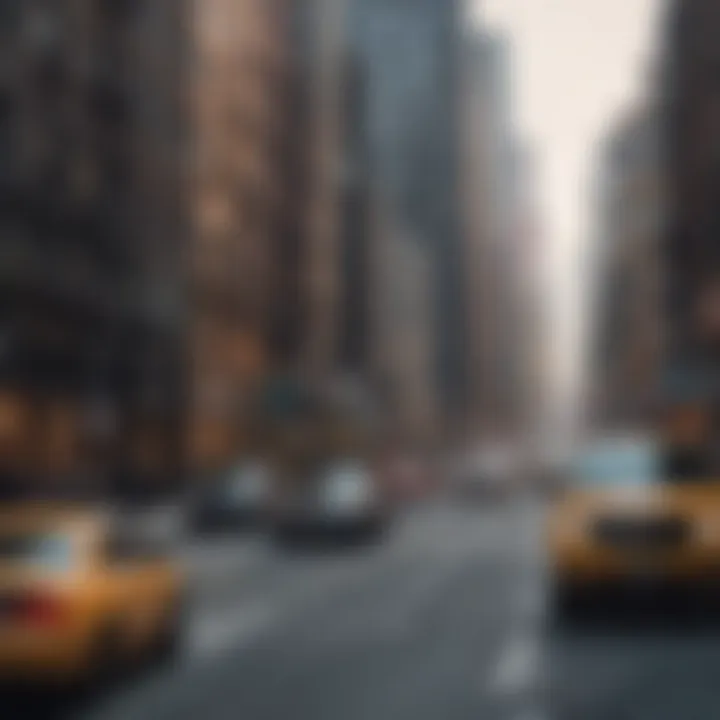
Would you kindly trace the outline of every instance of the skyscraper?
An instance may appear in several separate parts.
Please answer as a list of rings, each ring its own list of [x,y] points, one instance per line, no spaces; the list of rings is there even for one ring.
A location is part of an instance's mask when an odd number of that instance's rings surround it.
[[[476,429],[514,424],[518,403],[523,309],[520,303],[520,274],[523,262],[522,214],[527,212],[527,170],[524,156],[514,130],[510,94],[511,84],[510,51],[506,38],[494,31],[479,27],[466,35],[463,44],[463,108],[461,125],[463,148],[463,209],[467,288],[467,321],[471,415]]]
[[[647,102],[623,118],[612,130],[603,146],[598,183],[598,234],[592,262],[598,284],[594,312],[595,341],[593,345],[591,378],[594,386],[594,420],[606,423],[641,422],[647,419],[657,391],[660,331],[660,159],[658,137],[658,108]]]
[[[667,390],[672,393],[692,381],[720,389],[710,366],[716,365],[719,343],[717,322],[704,323],[701,307],[717,303],[720,274],[720,215],[718,211],[720,194],[720,109],[717,72],[720,50],[715,40],[720,21],[717,4],[711,0],[676,0],[668,4],[665,29],[664,65],[662,93],[663,115],[661,138],[669,212],[662,245],[662,262],[667,271],[664,313],[667,333]]]
[[[427,255],[433,277],[433,313],[427,320],[432,326],[434,353],[434,390],[439,406],[449,418],[463,412],[466,397],[465,332],[459,185],[459,140],[457,130],[459,103],[459,44],[461,4],[455,0],[354,0],[351,4],[351,38],[366,68],[370,97],[368,102],[369,144],[373,181],[388,207]]]

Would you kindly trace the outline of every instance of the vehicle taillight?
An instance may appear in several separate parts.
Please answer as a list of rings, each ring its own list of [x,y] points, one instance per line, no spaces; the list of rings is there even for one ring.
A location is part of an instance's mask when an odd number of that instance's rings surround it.
[[[31,594],[23,597],[17,602],[15,616],[19,622],[29,625],[51,626],[56,625],[64,620],[65,616],[65,608],[63,603],[58,598],[51,595],[39,594]]]

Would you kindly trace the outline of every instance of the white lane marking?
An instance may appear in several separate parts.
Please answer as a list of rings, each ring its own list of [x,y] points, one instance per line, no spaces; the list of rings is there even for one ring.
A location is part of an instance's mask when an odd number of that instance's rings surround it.
[[[315,601],[325,601],[334,593],[347,587],[349,582],[359,581],[376,566],[363,564],[348,567],[347,563],[335,564],[328,566],[304,567],[298,578],[302,578],[303,583],[297,587],[292,582],[263,595],[238,607],[234,606],[225,611],[202,615],[191,626],[188,648],[190,658],[205,660],[232,648],[244,648],[260,635],[278,624],[309,610]]]
[[[507,695],[518,695],[530,693],[539,683],[540,665],[542,657],[542,642],[540,628],[545,610],[545,596],[539,560],[535,555],[535,545],[532,541],[532,537],[528,536],[521,546],[524,551],[520,562],[515,614],[514,626],[509,637],[500,653],[489,683],[491,692]]]
[[[192,626],[188,643],[188,648],[191,659],[204,659],[221,653],[226,650],[243,646],[250,642],[271,626],[275,618],[275,614],[267,604],[254,607],[246,607],[229,614],[220,614],[201,619]]]
[[[491,677],[489,689],[495,693],[509,695],[522,693],[531,690],[534,686],[538,675],[540,654],[537,636],[527,634],[512,638],[504,647],[500,655]]]

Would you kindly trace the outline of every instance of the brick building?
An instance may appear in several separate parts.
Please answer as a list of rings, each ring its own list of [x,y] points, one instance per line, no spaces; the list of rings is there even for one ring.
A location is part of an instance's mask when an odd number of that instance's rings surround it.
[[[286,179],[291,169],[288,131],[290,92],[291,24],[290,4],[282,0],[197,0],[194,7],[193,51],[190,62],[190,114],[194,177],[191,204],[194,210],[190,262],[192,281],[191,308],[192,404],[190,414],[190,462],[198,469],[227,463],[243,447],[248,394],[266,370],[274,349],[280,286],[281,241],[290,230]]]

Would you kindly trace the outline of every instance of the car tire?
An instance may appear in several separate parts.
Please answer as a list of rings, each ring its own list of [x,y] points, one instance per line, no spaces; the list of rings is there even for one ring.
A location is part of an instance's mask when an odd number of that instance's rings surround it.
[[[192,535],[203,538],[212,534],[215,529],[214,524],[206,516],[198,515],[193,517],[189,525]]]
[[[270,531],[270,537],[275,547],[282,550],[286,550],[292,548],[298,544],[302,534],[292,525],[285,522],[277,522],[272,527]]]
[[[122,641],[122,633],[114,626],[107,626],[97,637],[94,641],[88,657],[87,672],[79,680],[77,689],[82,693],[105,692],[106,689],[114,686],[123,679],[130,666],[129,658]]]
[[[379,543],[385,540],[390,531],[390,522],[385,518],[379,516],[368,521],[363,533],[365,539],[372,543]]]
[[[582,619],[585,610],[587,606],[587,596],[582,588],[565,581],[556,581],[553,586],[550,605],[551,617],[556,626],[562,627],[575,624]]]

